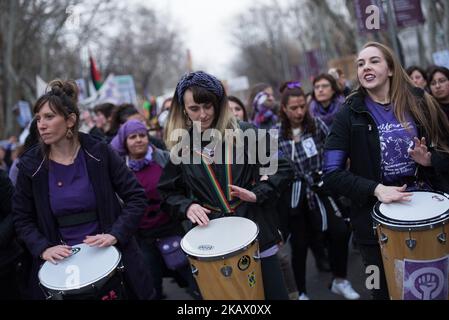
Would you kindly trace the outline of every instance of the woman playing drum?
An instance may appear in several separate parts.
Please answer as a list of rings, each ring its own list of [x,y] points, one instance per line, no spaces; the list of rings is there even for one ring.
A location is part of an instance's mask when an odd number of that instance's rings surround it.
[[[49,84],[51,89],[37,100],[34,110],[40,137],[40,146],[33,147],[23,155],[19,164],[19,172],[13,202],[14,223],[19,236],[24,241],[34,258],[32,274],[33,288],[38,289],[37,273],[40,264],[44,261],[56,262],[72,255],[71,246],[81,243],[98,247],[117,246],[121,252],[125,271],[125,281],[134,296],[140,299],[150,299],[154,294],[151,275],[146,267],[133,235],[136,231],[143,214],[147,199],[144,192],[125,163],[107,144],[88,135],[78,132],[79,118],[79,110],[77,106],[77,85],[73,82],[55,80]],[[42,298],[37,289],[34,298]],[[123,202],[120,204],[117,194]]]
[[[259,225],[259,240],[261,251],[262,273],[266,299],[288,299],[276,253],[280,238],[277,228],[278,223],[275,208],[275,203],[283,189],[290,181],[293,172],[288,161],[278,156],[278,150],[271,154],[270,164],[277,163],[277,170],[266,175],[261,168],[261,154],[266,155],[265,148],[269,140],[268,135],[259,135],[259,139],[255,141],[258,132],[247,124],[243,122],[238,123],[231,113],[222,83],[213,76],[203,72],[195,72],[184,76],[177,85],[166,129],[166,143],[171,149],[171,161],[166,167],[160,181],[158,189],[163,199],[162,209],[181,219],[188,219],[193,223],[205,227],[210,219],[233,215],[249,218]],[[242,137],[244,130],[250,142],[245,144],[243,150],[232,143]],[[181,144],[173,135],[176,128],[182,136]],[[235,140],[223,134],[234,134],[239,129],[244,129],[235,135]],[[225,161],[216,161],[220,154],[224,155]],[[181,162],[175,163],[179,155],[183,156]],[[219,135],[227,139],[215,139]],[[213,132],[214,140],[209,138]]]
[[[352,200],[351,217],[355,238],[358,243],[365,266],[376,265],[381,269],[380,289],[373,289],[372,294],[374,299],[389,299],[388,291],[382,266],[382,259],[373,227],[371,212],[377,200],[383,203],[389,203],[409,200],[412,195],[409,191],[419,189],[432,189],[447,192],[449,188],[449,125],[447,119],[434,99],[423,90],[415,87],[390,49],[379,43],[372,42],[365,45],[359,54],[357,60],[358,78],[360,85],[359,89],[348,97],[342,110],[337,115],[325,145],[325,185],[336,193],[346,196]],[[350,162],[350,170],[345,170],[348,158]]]

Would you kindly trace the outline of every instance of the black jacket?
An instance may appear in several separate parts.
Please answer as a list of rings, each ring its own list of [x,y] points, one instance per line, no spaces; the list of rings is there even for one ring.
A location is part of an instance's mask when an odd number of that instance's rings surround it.
[[[14,228],[12,209],[12,198],[14,190],[13,186],[6,172],[0,169],[0,275],[2,270],[16,261],[22,252],[22,249],[16,240],[16,236]]]
[[[282,193],[292,180],[294,175],[289,161],[279,156],[277,173],[269,177],[267,181],[260,182],[260,177],[259,173],[260,163],[251,164],[247,161],[243,164],[232,164],[232,172],[233,184],[253,191],[257,197],[257,203],[243,202],[236,210],[235,215],[252,219],[259,227],[259,244],[262,251],[277,243],[281,240],[279,232],[279,220],[276,208],[276,203]],[[183,164],[175,165],[171,160],[166,166],[158,186],[158,190],[163,200],[161,208],[178,219],[185,221],[188,207],[194,203],[219,207],[219,202],[212,188],[206,173],[201,164]],[[225,165],[221,164],[214,164],[214,171],[222,188],[226,186]],[[213,218],[229,214],[213,213],[208,217]],[[246,124],[241,123],[244,130],[253,130]]]
[[[378,128],[373,118],[369,113],[364,101],[365,97],[363,93],[359,91],[348,97],[342,109],[337,115],[325,145],[325,150],[337,150],[344,151],[350,160],[350,170],[339,169],[326,173],[324,177],[324,185],[332,191],[350,198],[352,202],[351,213],[351,221],[354,228],[354,235],[359,243],[372,244],[377,242],[372,222],[371,213],[377,199],[374,195],[374,191],[378,184],[382,183],[381,162],[381,153]],[[432,167],[427,168],[418,166],[418,178],[428,183],[434,190],[449,192],[449,155],[428,148],[432,155]],[[414,94],[420,102],[424,104],[424,90],[414,88]],[[419,136],[425,137],[427,141],[431,141],[424,131],[422,125],[415,120]]]

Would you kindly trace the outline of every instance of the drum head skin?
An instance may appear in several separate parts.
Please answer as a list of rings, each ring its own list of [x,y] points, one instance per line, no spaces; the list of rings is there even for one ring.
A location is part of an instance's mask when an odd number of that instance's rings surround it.
[[[251,244],[256,238],[258,234],[258,228],[255,223],[248,219],[240,217],[226,217],[212,220],[211,220],[207,226],[197,226],[188,232],[181,241],[181,247],[188,255],[200,258],[209,258],[226,256],[232,253],[240,250]]]
[[[78,289],[97,282],[112,272],[119,264],[121,255],[116,248],[112,246],[106,248],[90,247],[85,244],[73,245],[72,250],[73,254],[69,257],[59,262],[56,266],[47,260],[40,270],[38,276],[42,285],[49,289],[65,291],[69,290]]]
[[[449,214],[449,198],[443,194],[423,191],[417,191],[419,192],[414,192],[410,202],[397,202],[389,204],[384,204],[376,205],[374,217],[382,220],[385,218],[390,221],[399,221],[405,223],[409,222],[430,221],[437,219]]]

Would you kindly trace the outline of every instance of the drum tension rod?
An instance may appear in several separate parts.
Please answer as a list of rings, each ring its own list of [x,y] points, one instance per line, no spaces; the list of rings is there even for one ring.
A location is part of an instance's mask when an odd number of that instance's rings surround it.
[[[191,269],[192,275],[197,276],[198,276],[199,271],[197,267],[192,264],[191,267]]]
[[[409,230],[409,239],[406,240],[406,244],[409,249],[412,250],[416,247],[416,243],[417,243],[416,239],[412,239],[411,232],[411,230]]]
[[[388,236],[381,232],[381,236],[380,241],[382,244],[386,244],[388,241]]]
[[[442,233],[439,234],[437,238],[441,245],[442,244],[446,244],[447,240],[447,235],[444,229],[444,225],[442,225]]]

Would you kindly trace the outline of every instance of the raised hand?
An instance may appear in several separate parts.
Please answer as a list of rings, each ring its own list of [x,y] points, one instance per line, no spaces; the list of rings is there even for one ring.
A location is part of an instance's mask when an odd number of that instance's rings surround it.
[[[427,146],[426,145],[426,139],[423,137],[420,141],[416,136],[414,139],[415,145],[414,149],[409,149],[408,153],[409,153],[410,157],[417,163],[425,167],[427,167],[431,166],[431,154],[428,150]]]

